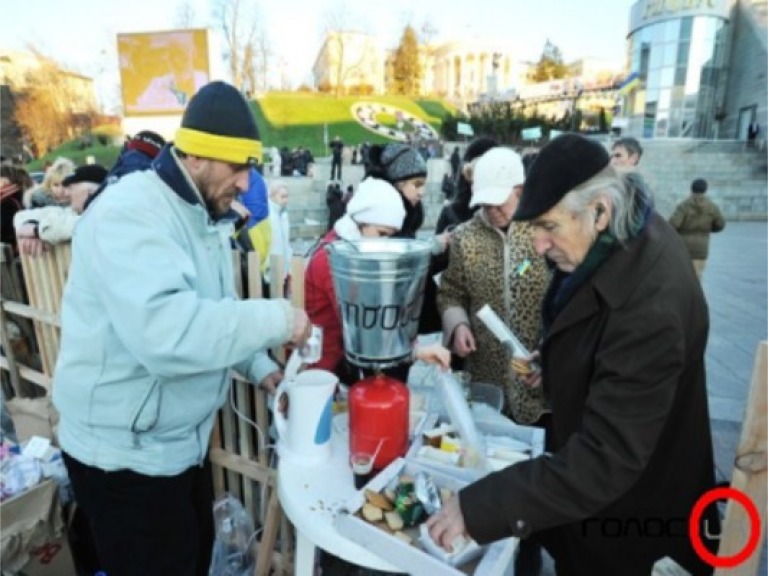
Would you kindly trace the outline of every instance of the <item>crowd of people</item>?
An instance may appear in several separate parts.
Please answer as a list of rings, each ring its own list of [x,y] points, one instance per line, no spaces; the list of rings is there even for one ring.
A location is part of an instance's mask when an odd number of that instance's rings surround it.
[[[432,538],[449,551],[458,536],[469,536],[481,544],[509,536],[523,538],[517,573],[536,574],[542,546],[553,556],[558,574],[650,574],[656,560],[669,556],[694,575],[712,572],[692,548],[687,532],[650,539],[634,534],[617,540],[603,529],[604,522],[687,519],[696,501],[715,484],[704,366],[709,317],[700,283],[710,233],[724,229],[723,215],[706,196],[707,181],[697,179],[669,222],[656,212],[650,191],[635,169],[644,151],[634,138],[616,140],[610,153],[597,141],[571,133],[559,136],[535,152],[524,155],[482,136],[450,153],[452,187],[432,235],[423,230],[428,153],[404,143],[364,145],[365,176],[358,186],[341,190],[343,141],[332,140],[327,231],[306,260],[304,310],[281,298],[238,300],[231,271],[231,247],[259,251],[266,280],[292,291],[289,270],[274,278],[269,255],[292,258],[288,175],[311,175],[313,158],[307,150],[270,149],[272,176],[266,180],[255,167],[261,160],[261,140],[253,114],[243,96],[229,84],[212,81],[190,99],[172,143],[147,130],[129,139],[114,167],[76,166],[64,157],[53,162],[38,187],[19,166],[1,166],[2,240],[33,256],[55,242],[72,241],[72,262],[62,304],[61,346],[54,378],[53,401],[60,414],[59,440],[76,499],[90,526],[101,567],[109,574],[207,574],[213,538],[212,489],[208,444],[216,412],[227,398],[230,368],[273,393],[284,372],[267,351],[277,345],[303,346],[313,324],[325,328],[321,358],[316,366],[354,382],[344,355],[341,320],[325,245],[339,239],[429,237],[432,254],[419,332],[442,334],[441,343],[414,349],[413,359],[465,370],[502,390],[504,414],[518,423],[546,429],[547,455],[519,463],[469,484],[427,521]],[[475,313],[487,303],[528,348],[540,371],[522,371]],[[705,545],[713,551],[717,511],[711,507],[701,516]],[[397,375],[407,380],[407,365]]]

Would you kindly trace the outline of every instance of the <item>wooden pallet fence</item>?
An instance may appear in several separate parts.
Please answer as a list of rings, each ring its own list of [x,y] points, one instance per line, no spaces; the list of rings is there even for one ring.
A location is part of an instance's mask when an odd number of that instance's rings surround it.
[[[291,574],[293,570],[293,530],[283,513],[277,495],[276,471],[270,459],[269,415],[267,393],[236,375],[227,401],[218,413],[210,444],[214,486],[217,497],[227,490],[239,499],[253,516],[261,530],[255,574],[262,576],[273,574]],[[4,353],[0,358],[0,367],[8,373],[15,394],[25,398],[31,394],[23,386],[23,382],[31,382],[43,387],[49,396],[60,342],[60,307],[71,258],[71,246],[67,243],[50,247],[42,256],[35,258],[26,256],[21,259],[25,285],[12,286],[9,274],[3,274],[3,288],[0,300],[0,340]],[[25,319],[33,326],[40,357],[40,369],[20,362],[8,344],[6,321],[9,314]],[[260,298],[263,294],[258,254],[232,251],[233,271],[236,288],[240,297]],[[291,264],[295,287],[292,299],[295,305],[303,306],[303,259],[297,257]],[[283,264],[279,259],[271,264],[281,270]],[[280,298],[284,292],[280,288],[272,294]],[[24,287],[28,296],[28,302],[23,299]]]

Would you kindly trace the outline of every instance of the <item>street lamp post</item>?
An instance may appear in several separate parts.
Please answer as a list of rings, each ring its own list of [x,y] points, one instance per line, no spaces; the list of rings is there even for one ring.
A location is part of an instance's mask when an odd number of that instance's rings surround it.
[[[580,83],[575,86],[576,91],[574,96],[572,100],[571,110],[570,127],[571,132],[575,131],[579,126],[575,126],[576,113],[578,109],[577,106],[579,98],[583,95],[583,85]]]

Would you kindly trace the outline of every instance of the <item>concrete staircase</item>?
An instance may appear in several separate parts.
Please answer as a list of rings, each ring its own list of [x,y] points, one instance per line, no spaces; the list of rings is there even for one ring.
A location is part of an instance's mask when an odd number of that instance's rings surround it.
[[[646,179],[654,195],[657,210],[665,217],[669,217],[677,204],[689,195],[690,183],[697,178],[707,179],[709,186],[708,195],[719,205],[728,220],[765,220],[768,216],[768,157],[765,150],[747,149],[743,142],[729,141],[644,140],[642,144],[644,151],[640,171]],[[328,212],[325,202],[325,192],[330,179],[330,158],[318,158],[312,177],[282,177],[290,189],[289,214],[292,225],[291,233],[298,253],[302,253],[326,232]],[[427,186],[424,199],[425,217],[424,232],[433,229],[443,205],[444,197],[440,189],[443,174],[449,169],[446,159],[433,159],[428,162]],[[362,165],[343,165],[342,189],[351,184],[357,186],[364,176]],[[610,149],[611,141],[606,139],[603,144]],[[448,143],[445,149],[452,149],[452,144]],[[275,179],[267,174],[267,181]]]
[[[768,158],[765,150],[747,149],[744,142],[724,141],[647,140],[642,143],[644,150],[640,170],[649,184],[654,195],[657,210],[666,217],[670,216],[676,205],[690,194],[690,183],[697,178],[704,178],[709,183],[708,196],[719,205],[728,220],[766,219],[768,215],[767,189],[768,179]]]

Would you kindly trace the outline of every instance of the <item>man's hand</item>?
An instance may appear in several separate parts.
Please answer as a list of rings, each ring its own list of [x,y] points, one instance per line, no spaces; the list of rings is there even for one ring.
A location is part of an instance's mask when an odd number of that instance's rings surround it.
[[[442,509],[427,520],[426,525],[434,542],[440,546],[448,552],[453,552],[453,543],[460,536],[468,537],[463,517],[460,506],[458,495],[454,495],[448,502],[443,504]]]
[[[299,308],[294,308],[294,318],[291,338],[288,343],[298,347],[304,346],[311,335],[312,325],[305,311]]]
[[[20,236],[17,230],[17,243],[19,251],[22,254],[37,257],[41,255],[47,248],[45,242],[33,236]]]
[[[460,324],[454,329],[453,342],[453,349],[456,354],[463,358],[476,350],[475,340],[471,330],[467,324]]]
[[[259,384],[263,388],[271,395],[275,394],[277,387],[283,378],[283,373],[280,369],[267,375]]]
[[[537,388],[541,386],[542,382],[542,375],[540,369],[536,369],[527,374],[518,374],[518,376],[525,385],[531,388]],[[540,351],[534,351],[529,357],[525,359],[526,364],[538,364],[540,361]],[[511,367],[515,372],[515,366]]]
[[[450,369],[451,356],[449,350],[439,344],[435,343],[425,346],[416,348],[415,353],[416,359],[431,364],[437,364],[444,370]]]

